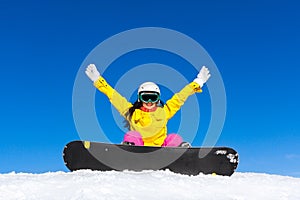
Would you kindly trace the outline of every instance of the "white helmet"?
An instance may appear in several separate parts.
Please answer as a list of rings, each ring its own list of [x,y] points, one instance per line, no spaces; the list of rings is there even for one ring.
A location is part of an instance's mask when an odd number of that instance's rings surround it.
[[[140,85],[138,91],[138,95],[142,92],[155,92],[159,94],[160,94],[160,90],[158,86],[159,85],[154,84],[156,83],[150,82],[144,82],[144,83]]]

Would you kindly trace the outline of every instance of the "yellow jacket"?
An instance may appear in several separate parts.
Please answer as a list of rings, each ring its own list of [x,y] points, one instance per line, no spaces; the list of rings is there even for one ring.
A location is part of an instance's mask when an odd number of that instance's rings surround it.
[[[142,136],[145,146],[161,146],[167,136],[167,124],[168,120],[174,116],[190,95],[194,94],[196,92],[202,92],[202,91],[198,83],[192,82],[184,87],[181,91],[173,95],[173,97],[169,100],[166,103],[163,107],[158,107],[155,111],[151,112],[146,112],[139,109],[135,110],[129,122],[130,126],[130,130],[134,130],[139,132]],[[129,108],[133,106],[132,103],[128,102],[127,99],[122,96],[108,84],[104,78],[100,77],[97,81],[94,82],[94,86],[108,97],[113,106],[115,107],[124,118],[126,118],[126,114]]]

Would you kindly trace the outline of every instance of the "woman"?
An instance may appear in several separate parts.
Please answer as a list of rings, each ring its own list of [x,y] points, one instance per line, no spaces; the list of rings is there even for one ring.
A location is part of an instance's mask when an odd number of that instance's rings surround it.
[[[173,97],[164,104],[160,101],[160,89],[154,82],[146,82],[140,85],[138,91],[138,96],[137,101],[133,104],[129,102],[108,84],[104,78],[100,74],[94,64],[90,64],[86,69],[85,73],[93,82],[96,88],[107,96],[113,105],[126,120],[129,130],[125,135],[122,144],[142,146],[174,146],[187,147],[191,144],[184,142],[181,136],[177,134],[167,134],[167,121],[174,116],[176,112],[180,109],[189,96],[197,92],[202,92],[202,86],[206,83],[210,76],[209,70],[204,65],[194,81],[187,85],[179,92],[173,95]]]

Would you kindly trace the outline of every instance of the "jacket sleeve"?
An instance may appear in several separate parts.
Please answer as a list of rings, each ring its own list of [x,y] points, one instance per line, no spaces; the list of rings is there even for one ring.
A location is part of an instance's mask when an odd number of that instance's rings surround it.
[[[94,82],[94,86],[100,91],[107,96],[109,100],[112,104],[124,118],[125,116],[129,108],[133,106],[130,102],[128,102],[126,98],[122,96],[114,89],[108,84],[104,78],[100,76],[100,78]]]
[[[192,82],[184,87],[181,91],[173,95],[173,97],[169,100],[166,103],[164,107],[165,113],[166,111],[167,119],[168,119],[172,118],[181,107],[190,95],[191,95],[197,92],[202,92],[202,90],[197,82]]]

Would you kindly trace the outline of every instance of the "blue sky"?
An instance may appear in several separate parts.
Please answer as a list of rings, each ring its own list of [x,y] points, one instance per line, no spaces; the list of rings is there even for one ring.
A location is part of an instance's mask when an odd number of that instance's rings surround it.
[[[204,47],[216,64],[224,82],[227,100],[227,108],[225,124],[217,145],[233,147],[240,153],[241,161],[237,171],[248,172],[262,172],[296,176],[300,177],[300,152],[299,148],[300,134],[299,78],[300,27],[299,4],[295,1],[181,1],[177,0],[153,1],[43,1],[4,1],[0,2],[0,56],[1,62],[0,97],[1,117],[0,173],[5,173],[13,171],[38,173],[49,171],[67,170],[64,166],[61,155],[64,145],[70,141],[79,139],[72,115],[72,99],[73,87],[77,72],[88,55],[96,46],[111,36],[127,30],[143,27],[162,27],[178,31],[192,38]],[[109,66],[103,75],[113,85],[128,70],[135,66],[153,62],[160,63],[179,69],[186,78],[192,81],[198,72],[184,60],[170,53],[156,50],[146,50],[133,52],[118,59]],[[123,133],[112,117],[111,110],[102,108],[108,107],[107,99],[100,93],[96,93],[95,103],[98,119],[106,118],[106,123],[100,122],[112,142],[120,142]],[[208,88],[204,88],[204,92],[197,97],[201,105],[201,121],[198,133],[192,142],[194,146],[202,145],[203,133],[207,128],[210,116]],[[176,121],[180,116],[180,112],[169,125],[169,131],[176,131]],[[163,88],[165,100],[173,95],[168,88]]]

